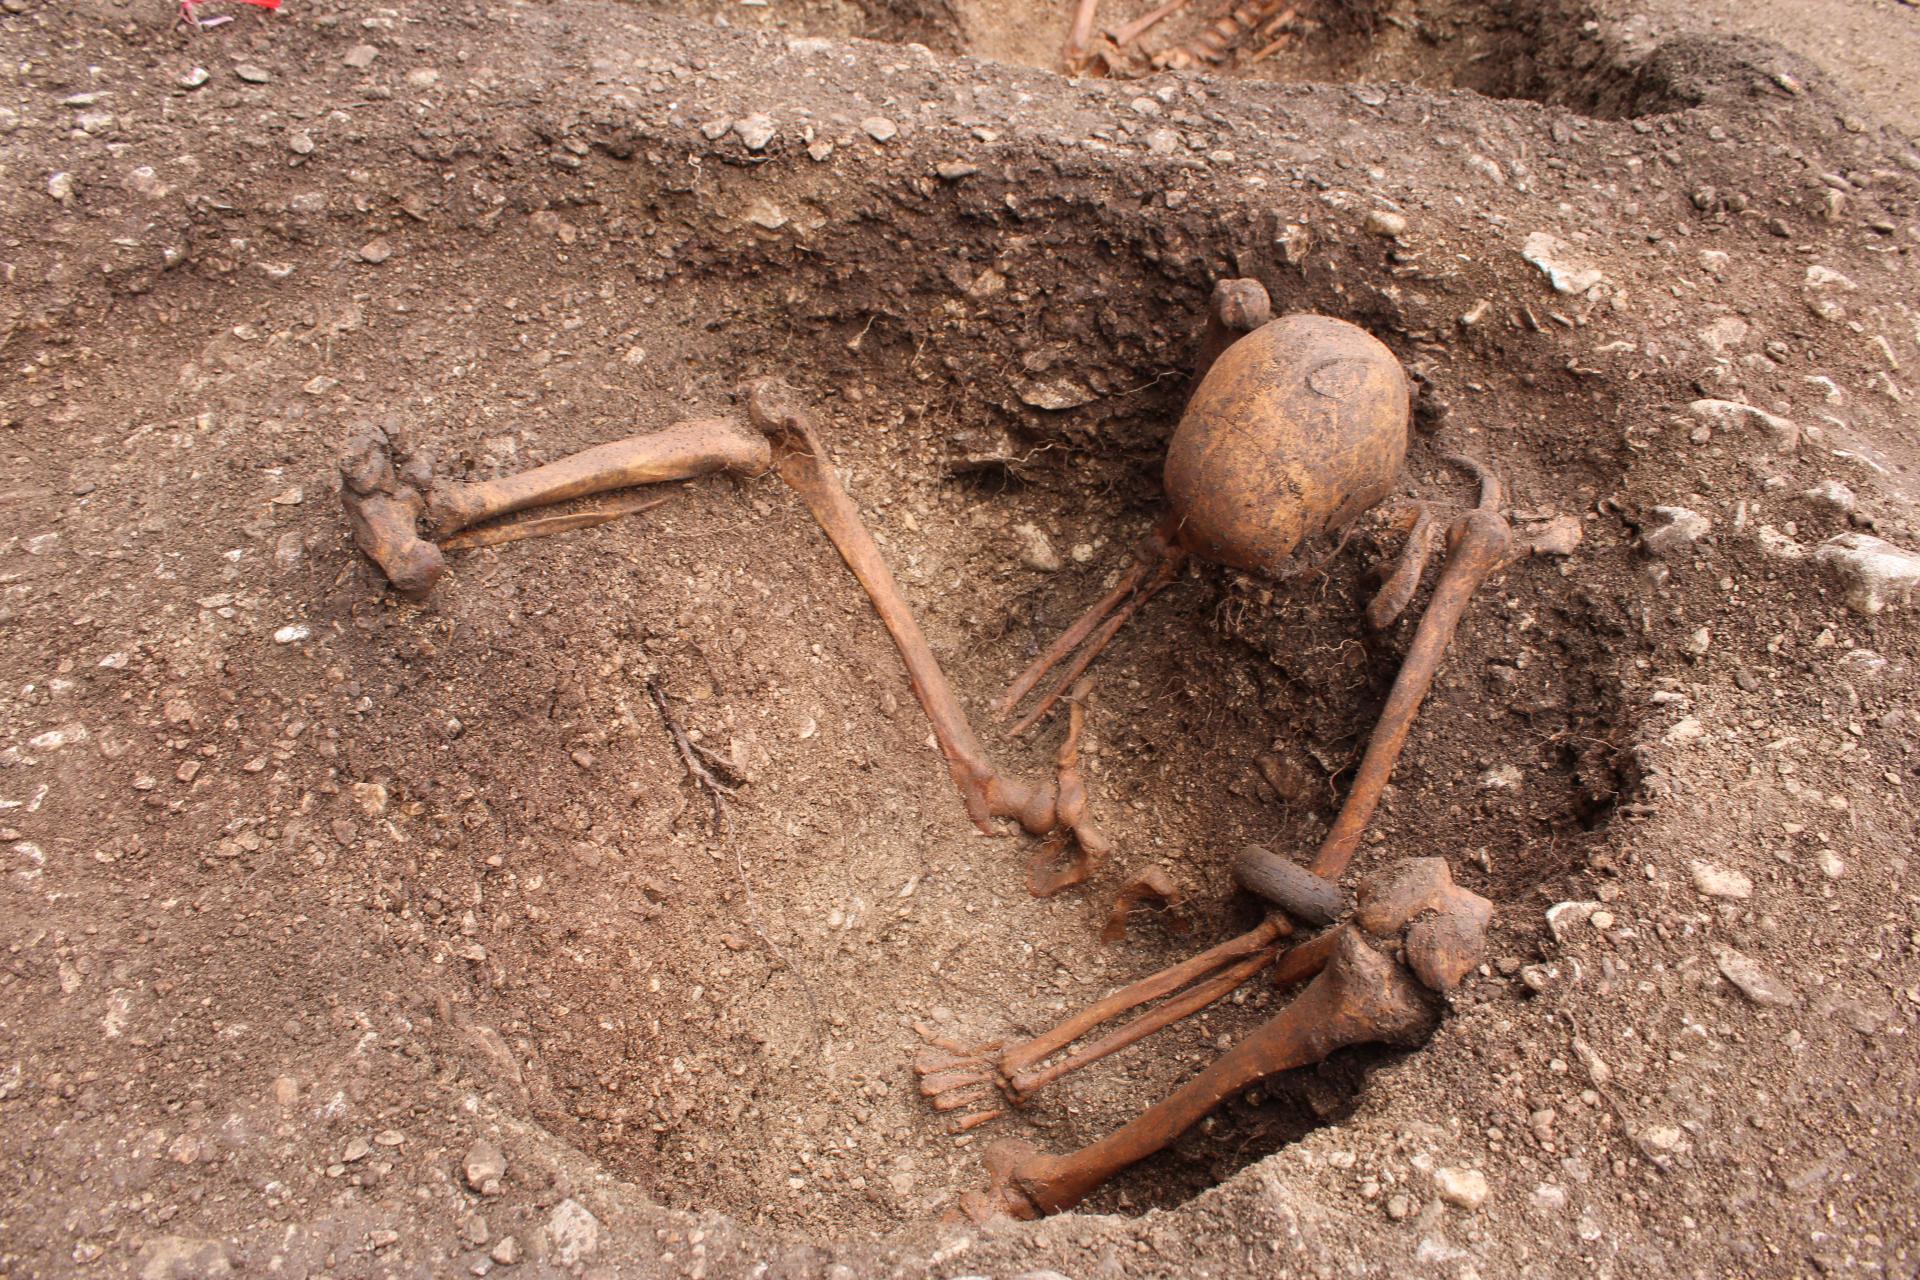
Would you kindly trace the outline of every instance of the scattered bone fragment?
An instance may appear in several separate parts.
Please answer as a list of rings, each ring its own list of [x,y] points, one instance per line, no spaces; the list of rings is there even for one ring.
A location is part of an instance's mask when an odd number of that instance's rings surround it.
[[[1131,880],[1118,891],[1107,921],[1100,934],[1101,942],[1112,943],[1123,940],[1127,936],[1129,917],[1134,910],[1143,904],[1154,904],[1169,931],[1184,934],[1191,926],[1179,911],[1185,899],[1184,893],[1163,868],[1153,867]]]

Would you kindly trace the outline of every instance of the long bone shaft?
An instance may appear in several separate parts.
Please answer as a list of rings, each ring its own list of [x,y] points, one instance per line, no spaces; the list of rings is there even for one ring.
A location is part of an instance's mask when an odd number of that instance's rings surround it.
[[[610,491],[725,472],[743,475],[763,474],[772,465],[769,443],[734,420],[718,418],[675,423],[659,431],[594,447],[520,473],[486,481],[434,486],[427,499],[427,519],[434,536],[442,537],[480,522],[519,511]]]
[[[1070,75],[1078,75],[1083,71],[1091,42],[1100,0],[1079,0],[1069,34],[1061,55],[1061,70]]]
[[[1323,970],[1292,1002],[1179,1090],[1108,1136],[1066,1156],[1047,1155],[1022,1142],[999,1142],[985,1154],[994,1189],[986,1197],[971,1196],[967,1209],[978,1216],[1001,1214],[1031,1218],[1073,1207],[1117,1173],[1169,1145],[1225,1099],[1276,1073],[1320,1062],[1336,1050],[1361,1043],[1410,1041],[1430,1027],[1433,1015],[1409,975],[1350,931],[1342,931],[1339,944]]]
[[[1371,736],[1344,805],[1308,869],[1325,880],[1338,881],[1350,861],[1379,802],[1424,699],[1430,689],[1460,621],[1478,588],[1513,557],[1512,529],[1497,510],[1501,500],[1500,484],[1490,471],[1471,459],[1449,454],[1448,460],[1472,472],[1482,484],[1479,505],[1450,527],[1445,565]]]
[[[1276,941],[1292,931],[1284,919],[1274,915],[1250,931],[1180,963],[1134,983],[1095,1003],[1043,1034],[1007,1050],[998,1064],[1009,1077],[1020,1075],[1104,1023],[1128,1011],[1212,977],[1253,955],[1268,955]]]
[[[1003,775],[990,762],[884,558],[834,472],[807,415],[790,402],[778,384],[762,383],[752,390],[749,403],[753,420],[773,441],[774,470],[798,494],[866,592],[907,668],[911,687],[928,718],[970,817],[983,832],[991,832],[993,818],[1014,818],[1028,833],[1074,839],[1081,847],[1083,868],[1106,853],[1107,841],[1085,816],[1084,790],[1079,781],[1073,734],[1060,752],[1060,777],[1056,783],[1036,783]],[[1052,889],[1078,880],[1053,876]]]
[[[989,1103],[980,1086],[993,1085],[1006,1100],[1020,1105],[1045,1085],[1125,1048],[1227,996],[1274,959],[1281,941],[1293,931],[1284,916],[1275,914],[1250,931],[1108,995],[1035,1037],[1004,1047],[998,1042],[969,1047],[935,1037],[925,1025],[916,1029],[944,1053],[924,1053],[913,1066],[922,1092],[938,1112]],[[1164,998],[1164,1002],[1049,1066],[1046,1060],[1124,1014]],[[1002,1112],[986,1109],[962,1119],[951,1131],[960,1132]]]
[[[1058,1062],[1014,1075],[1007,1080],[1007,1090],[1013,1101],[1022,1102],[1040,1089],[1062,1077],[1098,1061],[1196,1013],[1232,993],[1272,960],[1276,950],[1270,946],[1194,985],[1161,1006],[1137,1018]]]
[[[727,471],[742,475],[761,474],[772,464],[768,441],[730,419],[707,419],[676,423],[660,431],[598,446],[509,477],[476,483],[433,485],[419,457],[404,472],[396,470],[387,438],[379,432],[356,439],[341,462],[342,498],[356,542],[400,593],[424,598],[446,570],[441,548],[420,535],[421,519],[451,550],[603,523],[620,512],[577,513],[509,532],[478,530],[459,542],[449,537],[480,522],[528,508],[621,489]]]

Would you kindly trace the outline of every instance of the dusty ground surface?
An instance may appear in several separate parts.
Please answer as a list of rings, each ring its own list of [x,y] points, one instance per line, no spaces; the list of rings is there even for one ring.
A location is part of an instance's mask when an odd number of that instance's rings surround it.
[[[1558,9],[1392,11],[1238,77],[1087,81],[948,56],[968,49],[1043,63],[1058,37],[987,9],[745,9],[729,23],[626,6],[292,5],[192,36],[154,7],[9,2],[0,111],[0,662],[0,944],[0,1270],[19,1275],[603,1275],[1914,1274],[1920,926],[1910,859],[1915,630],[1901,600],[1868,615],[1813,550],[1848,531],[1914,547],[1920,154],[1815,67],[1775,48],[1692,37],[1677,20]],[[333,462],[353,431],[385,422],[449,474],[493,475],[698,411],[727,412],[746,378],[775,372],[800,387],[962,694],[981,713],[1034,650],[1121,570],[1158,507],[1158,458],[1186,393],[1201,301],[1224,274],[1257,275],[1282,306],[1351,317],[1392,345],[1421,385],[1405,491],[1456,504],[1468,491],[1437,454],[1462,447],[1498,465],[1521,523],[1577,516],[1580,547],[1511,568],[1470,613],[1359,866],[1436,853],[1500,906],[1494,954],[1426,1048],[1404,1056],[1352,1053],[1243,1099],[1071,1216],[981,1229],[944,1220],[995,1135],[1067,1150],[1125,1121],[1277,1006],[1266,987],[1063,1084],[1028,1112],[956,1141],[912,1092],[913,1023],[1019,1033],[1252,922],[1224,861],[1246,839],[1309,849],[1330,817],[1412,628],[1369,636],[1359,618],[1384,543],[1361,537],[1320,573],[1278,584],[1198,569],[1153,604],[1099,667],[1088,772],[1117,857],[1091,890],[1037,902],[1020,887],[1028,842],[971,835],[884,633],[797,501],[774,482],[697,481],[637,519],[463,556],[425,608],[396,602],[344,537]],[[1127,872],[1157,863],[1192,891],[1195,932],[1095,942],[1105,900]],[[646,695],[647,682],[750,780],[718,833]],[[1521,251],[1536,231],[1592,278],[1563,293]],[[1058,728],[988,746],[1016,768],[1043,770]],[[1407,76],[1428,86],[1261,84],[1315,75]],[[1484,1173],[1487,1197],[1438,1196],[1443,1168]],[[1276,795],[1252,763],[1272,749],[1298,783]]]

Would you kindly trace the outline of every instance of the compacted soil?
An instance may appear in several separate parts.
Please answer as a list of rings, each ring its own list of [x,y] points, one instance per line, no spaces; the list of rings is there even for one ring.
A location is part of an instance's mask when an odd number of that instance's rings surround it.
[[[1920,437],[1920,158],[1868,55],[1912,46],[1915,10],[1895,4],[1835,18],[1888,30],[1846,77],[1742,34],[1771,20],[1539,5],[1301,8],[1282,52],[1197,73],[1054,74],[1067,6],[494,4],[196,6],[233,21],[192,31],[161,3],[5,1],[0,41],[0,1273],[23,1276],[743,1275],[1914,1275],[1919,1268],[1915,635],[1909,604]],[[354,437],[381,428],[443,479],[493,477],[692,416],[739,414],[744,384],[776,375],[811,405],[825,443],[996,760],[1044,775],[1064,728],[1008,737],[989,712],[1009,678],[1122,573],[1161,510],[1160,459],[1186,398],[1207,293],[1227,276],[1259,278],[1280,309],[1344,316],[1389,344],[1416,385],[1413,439],[1399,491],[1451,516],[1473,500],[1452,451],[1495,468],[1515,527],[1559,542],[1498,575],[1469,611],[1354,870],[1434,855],[1497,907],[1492,952],[1421,1049],[1350,1051],[1252,1091],[1064,1216],[975,1224],[955,1212],[998,1137],[1067,1152],[1131,1119],[1281,1007],[1267,980],[958,1137],[921,1100],[909,1065],[925,1040],[1018,1037],[1260,919],[1227,870],[1243,843],[1310,852],[1336,811],[1418,616],[1370,633],[1362,612],[1398,537],[1375,522],[1283,582],[1197,565],[1148,606],[1094,669],[1083,764],[1114,857],[1087,886],[1044,900],[1024,889],[1033,841],[972,831],[886,632],[803,506],[771,476],[664,486],[662,505],[600,528],[461,553],[425,603],[397,598],[347,536],[336,463]],[[1116,888],[1157,866],[1187,893],[1182,922],[1141,913],[1122,942],[1097,937]],[[672,727],[729,763],[738,792],[719,810],[684,768]],[[1195,5],[1149,43],[1191,39],[1217,12]],[[1866,538],[1892,580],[1847,567]]]

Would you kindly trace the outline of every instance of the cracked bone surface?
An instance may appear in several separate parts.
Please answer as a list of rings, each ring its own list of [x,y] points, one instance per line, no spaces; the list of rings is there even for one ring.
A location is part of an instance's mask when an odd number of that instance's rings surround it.
[[[404,476],[395,472],[387,436],[377,432],[355,441],[341,462],[342,497],[357,544],[400,592],[414,598],[424,597],[445,571],[443,551],[419,533],[423,516],[433,538],[442,539],[482,522],[522,510],[621,489],[724,472],[745,476],[761,475],[771,466],[771,451],[765,439],[733,419],[715,418],[680,422],[653,433],[596,446],[521,473],[482,482],[431,484],[424,467],[411,466]],[[555,532],[604,522],[622,511],[554,518],[533,533]],[[468,545],[486,545],[508,537],[469,538]]]
[[[1337,535],[1393,491],[1407,450],[1411,390],[1403,368],[1387,346],[1353,323],[1324,315],[1292,314],[1269,320],[1271,301],[1257,280],[1224,280],[1215,287],[1199,354],[1195,388],[1167,448],[1164,477],[1169,509],[1118,586],[1085,614],[1017,677],[996,710],[1005,719],[1069,653],[1081,652],[1012,731],[1019,734],[1039,721],[1135,611],[1173,580],[1188,556],[1276,579],[1298,571],[1295,549],[1325,534]]]
[[[1056,779],[1035,783],[1003,774],[989,760],[882,554],[838,478],[808,415],[789,388],[769,379],[752,386],[748,395],[750,417],[772,443],[774,471],[796,492],[861,585],[897,649],[971,819],[982,832],[993,833],[993,819],[1012,818],[1030,834],[1047,838],[1030,871],[1029,890],[1042,897],[1083,881],[1108,853],[1109,843],[1086,813],[1086,796],[1078,765],[1078,743],[1084,716],[1084,685],[1076,691],[1069,731],[1058,754]],[[1071,846],[1073,854],[1065,869],[1054,865]]]
[[[424,596],[445,572],[442,550],[419,537],[417,525],[426,505],[417,486],[401,478],[393,463],[390,442],[384,433],[374,432],[355,439],[340,462],[343,502],[357,546],[378,565],[396,590],[413,597]]]
[[[1000,1216],[1033,1218],[1071,1208],[1119,1172],[1166,1147],[1228,1097],[1279,1072],[1318,1063],[1338,1049],[1365,1043],[1413,1044],[1430,1030],[1436,1018],[1428,999],[1403,968],[1366,943],[1358,932],[1342,929],[1322,970],[1290,1003],[1180,1089],[1108,1136],[1066,1155],[1050,1155],[1018,1140],[995,1143],[985,1154],[991,1190],[963,1197],[962,1210],[978,1221]]]

